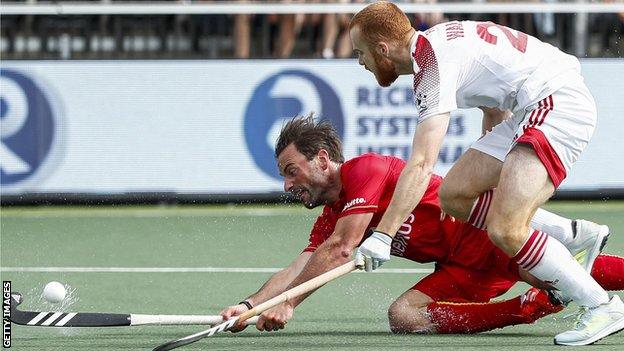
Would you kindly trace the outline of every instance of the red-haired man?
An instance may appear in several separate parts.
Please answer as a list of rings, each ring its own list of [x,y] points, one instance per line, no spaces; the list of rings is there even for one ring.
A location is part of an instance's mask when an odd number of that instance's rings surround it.
[[[595,128],[597,116],[594,100],[584,83],[578,59],[521,32],[490,22],[456,21],[439,24],[424,32],[416,31],[400,8],[390,2],[380,1],[367,6],[353,17],[349,27],[352,44],[361,65],[373,73],[381,86],[389,86],[400,75],[414,75],[414,98],[417,106],[419,123],[414,135],[411,155],[398,181],[393,198],[374,232],[360,247],[357,255],[370,271],[390,259],[392,240],[405,219],[422,198],[428,186],[449,121],[450,112],[458,108],[482,108],[484,131],[489,130],[454,165],[442,183],[439,193],[443,210],[454,217],[487,229],[490,238],[509,258],[538,279],[549,283],[581,306],[580,322],[571,330],[554,336],[555,345],[586,345],[624,329],[624,305],[617,295],[611,297],[574,258],[563,243],[529,224],[537,209],[551,197],[587,145]],[[553,217],[538,212],[544,222],[556,221]]]

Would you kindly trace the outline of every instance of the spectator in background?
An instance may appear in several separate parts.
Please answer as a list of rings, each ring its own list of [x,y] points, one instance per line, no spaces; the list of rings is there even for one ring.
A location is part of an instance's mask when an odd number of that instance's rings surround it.
[[[250,24],[251,14],[235,14],[234,17],[234,57],[244,59],[249,58],[250,52]],[[242,3],[247,2],[247,0],[237,0],[237,2]]]
[[[624,13],[605,13],[601,14],[597,14],[595,18],[594,27],[597,31],[599,43],[599,56],[608,57],[622,57],[622,51],[624,48],[621,38],[624,33]],[[607,0],[606,3],[622,2],[622,0],[617,1],[611,0]]]
[[[279,28],[277,40],[273,47],[273,56],[277,58],[289,58],[291,55],[295,45],[295,40],[301,30],[302,25],[305,18],[304,14],[298,13],[300,14],[269,15],[269,21],[273,23],[277,22]],[[282,0],[281,3],[301,3],[303,0]]]
[[[320,45],[318,45],[316,56],[321,57],[326,59],[330,59],[335,57],[335,53],[334,49],[338,35],[339,31],[339,27],[338,18],[339,14],[329,13],[331,14],[323,14],[321,21],[321,30],[322,32],[320,40]],[[343,0],[331,1],[334,2],[343,2]]]
[[[449,20],[440,12],[426,13],[418,12],[420,13],[415,13],[409,16],[413,27],[420,31],[424,31],[432,27],[437,24],[444,22]],[[433,4],[437,3],[437,0],[412,0],[408,2],[420,4]]]
[[[534,13],[533,18],[536,29],[536,33],[541,39],[548,38],[552,38],[555,34],[556,29],[555,24],[555,17],[554,13],[549,12],[547,13]],[[547,3],[552,3],[557,2],[554,0],[542,0]]]
[[[348,29],[348,24],[353,14],[336,13],[322,14],[272,14],[267,17],[268,22],[277,27],[277,37],[272,43],[272,56],[276,58],[288,58],[292,56],[296,41],[305,23],[313,27],[318,27],[320,34],[318,42],[314,44],[314,56],[327,59],[352,57],[352,49]],[[234,58],[250,58],[250,32],[252,14],[235,14],[234,19]],[[421,30],[425,30],[445,20],[443,13],[416,13],[411,18],[415,27]],[[341,3],[365,3],[365,0],[313,0],[312,3],[326,3],[330,4]],[[405,0],[420,3],[436,3],[437,0]],[[306,3],[302,0],[281,0],[282,3]],[[248,0],[236,0],[240,3],[248,2]]]
[[[269,14],[266,18],[269,24],[277,26],[278,30],[276,41],[272,41],[272,56],[278,58],[286,58],[290,57],[294,48],[296,38],[300,31],[304,18],[304,14]],[[248,14],[234,14],[234,58],[250,58],[251,34],[251,23],[252,15]],[[282,0],[281,3],[301,2],[301,0]],[[239,3],[244,3],[249,2],[248,0],[235,0]]]
[[[348,58],[353,56],[353,51],[350,39],[348,28],[350,20],[353,14],[337,14],[337,21],[340,29],[335,48],[336,57],[341,58]],[[355,0],[358,2],[362,2],[362,0]]]
[[[324,14],[321,20],[322,32],[316,55],[316,56],[328,59],[336,57],[343,58],[351,57],[352,51],[348,30],[348,25],[352,14],[335,13],[333,14]],[[355,2],[360,3],[364,0],[328,0],[327,3],[344,3]]]
[[[279,29],[278,35],[273,52],[273,56],[277,58],[287,58],[291,56],[298,36],[300,33],[304,23],[313,28],[319,29],[320,35],[317,43],[314,44],[315,56],[329,59],[335,57],[351,57],[351,45],[348,33],[348,25],[351,15],[347,14],[300,14],[278,15],[274,15],[270,16],[270,21],[274,22],[278,21]],[[314,0],[313,3],[346,3],[350,1],[359,2],[363,2],[363,0]],[[282,0],[285,2],[293,2],[302,3],[302,0]]]

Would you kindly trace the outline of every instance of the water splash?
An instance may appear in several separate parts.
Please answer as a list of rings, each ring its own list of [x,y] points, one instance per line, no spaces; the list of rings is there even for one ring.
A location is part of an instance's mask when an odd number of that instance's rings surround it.
[[[76,288],[68,284],[63,284],[66,291],[66,295],[65,299],[58,303],[52,303],[47,301],[43,296],[43,285],[38,286],[29,290],[25,295],[24,301],[27,306],[27,309],[35,311],[58,312],[72,312],[71,307],[80,301]],[[72,328],[68,327],[66,328],[51,328],[54,330],[63,335],[68,336],[77,334],[79,332],[77,328]]]

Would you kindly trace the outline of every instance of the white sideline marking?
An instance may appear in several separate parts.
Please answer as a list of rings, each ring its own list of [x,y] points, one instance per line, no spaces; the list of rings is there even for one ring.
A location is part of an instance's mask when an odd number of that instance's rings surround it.
[[[309,211],[302,208],[296,207],[254,208],[238,208],[234,207],[228,208],[168,208],[127,208],[111,209],[107,208],[97,209],[99,208],[91,209],[87,208],[67,209],[62,211],[56,210],[28,209],[17,211],[7,211],[3,210],[2,217],[11,218],[24,218],[35,219],[58,218],[147,218],[180,217],[186,218],[193,217],[260,217],[283,216],[309,216],[314,219],[320,212],[316,211]]]
[[[284,268],[255,268],[251,267],[243,268],[219,267],[1,267],[0,271],[6,272],[51,273],[276,273]],[[433,269],[423,268],[389,268],[385,269],[380,269],[373,272],[379,274],[420,274],[433,272]],[[355,273],[362,273],[360,270]]]

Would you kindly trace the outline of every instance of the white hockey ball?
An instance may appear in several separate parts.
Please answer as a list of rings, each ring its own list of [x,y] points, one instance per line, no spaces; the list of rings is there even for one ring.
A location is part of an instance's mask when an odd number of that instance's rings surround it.
[[[46,284],[43,291],[43,296],[45,300],[52,303],[56,303],[60,302],[64,300],[66,296],[66,290],[63,284],[56,281],[53,281]]]

